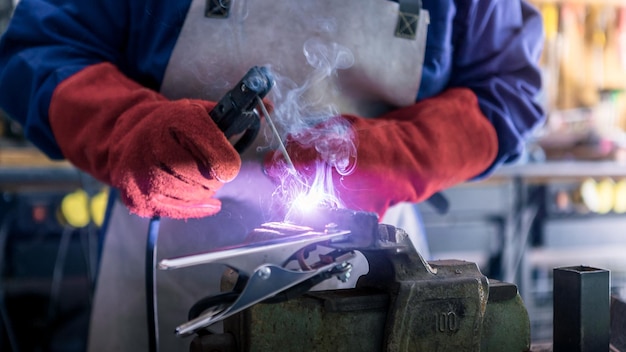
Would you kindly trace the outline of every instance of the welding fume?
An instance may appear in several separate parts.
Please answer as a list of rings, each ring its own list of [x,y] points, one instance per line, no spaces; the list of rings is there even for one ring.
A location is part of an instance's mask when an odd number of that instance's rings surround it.
[[[190,339],[174,332],[189,319],[189,309],[208,296],[220,294],[226,270],[260,263],[285,275],[285,280],[313,283],[307,278],[289,276],[280,260],[264,254],[295,243],[307,245],[314,233],[329,241],[346,240],[340,230],[306,230],[308,212],[346,211],[373,215],[377,222],[404,229],[419,253],[427,259],[428,251],[416,204],[449,187],[487,177],[501,165],[515,161],[523,152],[525,139],[545,118],[536,98],[542,86],[538,64],[543,42],[542,22],[537,10],[524,0],[494,1],[422,0],[214,1],[192,0],[165,1],[21,0],[0,43],[0,90],[0,107],[23,126],[27,138],[52,159],[64,159],[116,190],[108,211],[89,332],[89,351],[188,351]],[[340,251],[313,265],[300,263],[299,268],[334,277],[321,283],[331,287],[353,287],[361,275],[378,269],[357,252]],[[182,265],[177,270],[152,270],[147,247],[162,266],[172,265],[166,260],[211,252],[211,262],[218,256],[219,265]],[[290,234],[284,240],[262,237],[270,233]],[[234,298],[222,297],[221,304],[233,303]],[[156,230],[159,241],[149,241]],[[211,250],[227,249],[222,256]]]

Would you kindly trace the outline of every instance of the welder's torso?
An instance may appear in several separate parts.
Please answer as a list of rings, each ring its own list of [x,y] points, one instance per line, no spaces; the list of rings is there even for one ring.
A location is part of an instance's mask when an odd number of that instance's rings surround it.
[[[165,72],[161,92],[170,99],[193,98],[217,101],[240,80],[252,66],[265,66],[270,69],[276,82],[268,97],[277,108],[273,118],[282,133],[287,133],[295,120],[300,121],[321,114],[354,114],[366,117],[374,117],[397,107],[410,105],[415,102],[420,85],[429,14],[422,9],[417,19],[402,17],[397,2],[386,0],[346,0],[338,2],[331,0],[300,1],[284,0],[255,1],[241,0],[230,1],[227,17],[207,17],[208,6],[215,1],[193,0]],[[236,180],[224,186],[217,196],[263,203],[274,187],[261,173],[259,162],[270,148],[276,148],[276,142],[263,120],[261,132],[253,144],[242,156],[244,164]],[[415,19],[415,29],[409,31],[410,37],[395,35],[398,22],[402,26]],[[256,185],[252,193],[248,194],[252,185]],[[257,204],[262,208],[268,204]]]

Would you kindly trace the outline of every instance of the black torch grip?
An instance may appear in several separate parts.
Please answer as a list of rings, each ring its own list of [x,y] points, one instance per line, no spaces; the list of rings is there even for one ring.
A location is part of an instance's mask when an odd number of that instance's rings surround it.
[[[235,142],[234,147],[240,154],[249,146],[256,137],[260,129],[260,118],[255,109],[258,101],[257,98],[264,98],[274,84],[273,77],[266,67],[253,66],[246,74],[237,85],[225,94],[215,107],[209,113],[212,119],[228,138],[242,134],[240,138]]]

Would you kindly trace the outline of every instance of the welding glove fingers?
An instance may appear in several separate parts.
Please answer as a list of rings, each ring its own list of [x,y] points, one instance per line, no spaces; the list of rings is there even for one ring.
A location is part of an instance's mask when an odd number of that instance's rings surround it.
[[[494,128],[480,110],[476,96],[470,89],[452,87],[439,95],[393,111],[375,119],[367,119],[350,115],[343,116],[351,125],[355,136],[356,150],[356,162],[353,172],[344,176],[334,171],[333,180],[335,190],[346,207],[356,210],[376,212],[381,218],[389,207],[402,202],[421,202],[437,192],[472,178],[484,171],[494,162],[498,148],[497,136]],[[297,170],[305,177],[314,177],[315,162],[320,157],[317,151],[292,139],[286,146]],[[274,170],[281,162],[280,154],[276,153],[267,159],[266,170]]]
[[[121,197],[131,212],[143,217],[160,216],[175,218],[194,218],[212,215],[220,211],[221,202],[213,197],[217,190],[236,176],[241,166],[241,158],[208,114],[216,103],[200,100],[169,100],[160,94],[144,87],[129,79],[110,63],[102,63],[85,68],[59,84],[53,93],[49,110],[49,121],[58,144],[65,157],[77,167],[89,173],[99,180],[120,190]]]

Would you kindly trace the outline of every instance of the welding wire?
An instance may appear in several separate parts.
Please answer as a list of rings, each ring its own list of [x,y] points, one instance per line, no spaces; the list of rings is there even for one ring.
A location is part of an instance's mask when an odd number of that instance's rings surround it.
[[[153,352],[159,352],[160,349],[159,342],[158,309],[157,294],[157,279],[156,275],[157,251],[157,245],[160,223],[160,217],[156,216],[150,219],[148,230],[146,246],[145,271],[146,276],[145,285],[146,300],[148,333],[148,351]]]
[[[278,141],[280,150],[284,157],[290,169],[295,175],[296,170],[294,165],[278,132],[261,98],[257,96],[258,105],[260,106],[263,114],[265,118],[268,122],[272,130]]]

